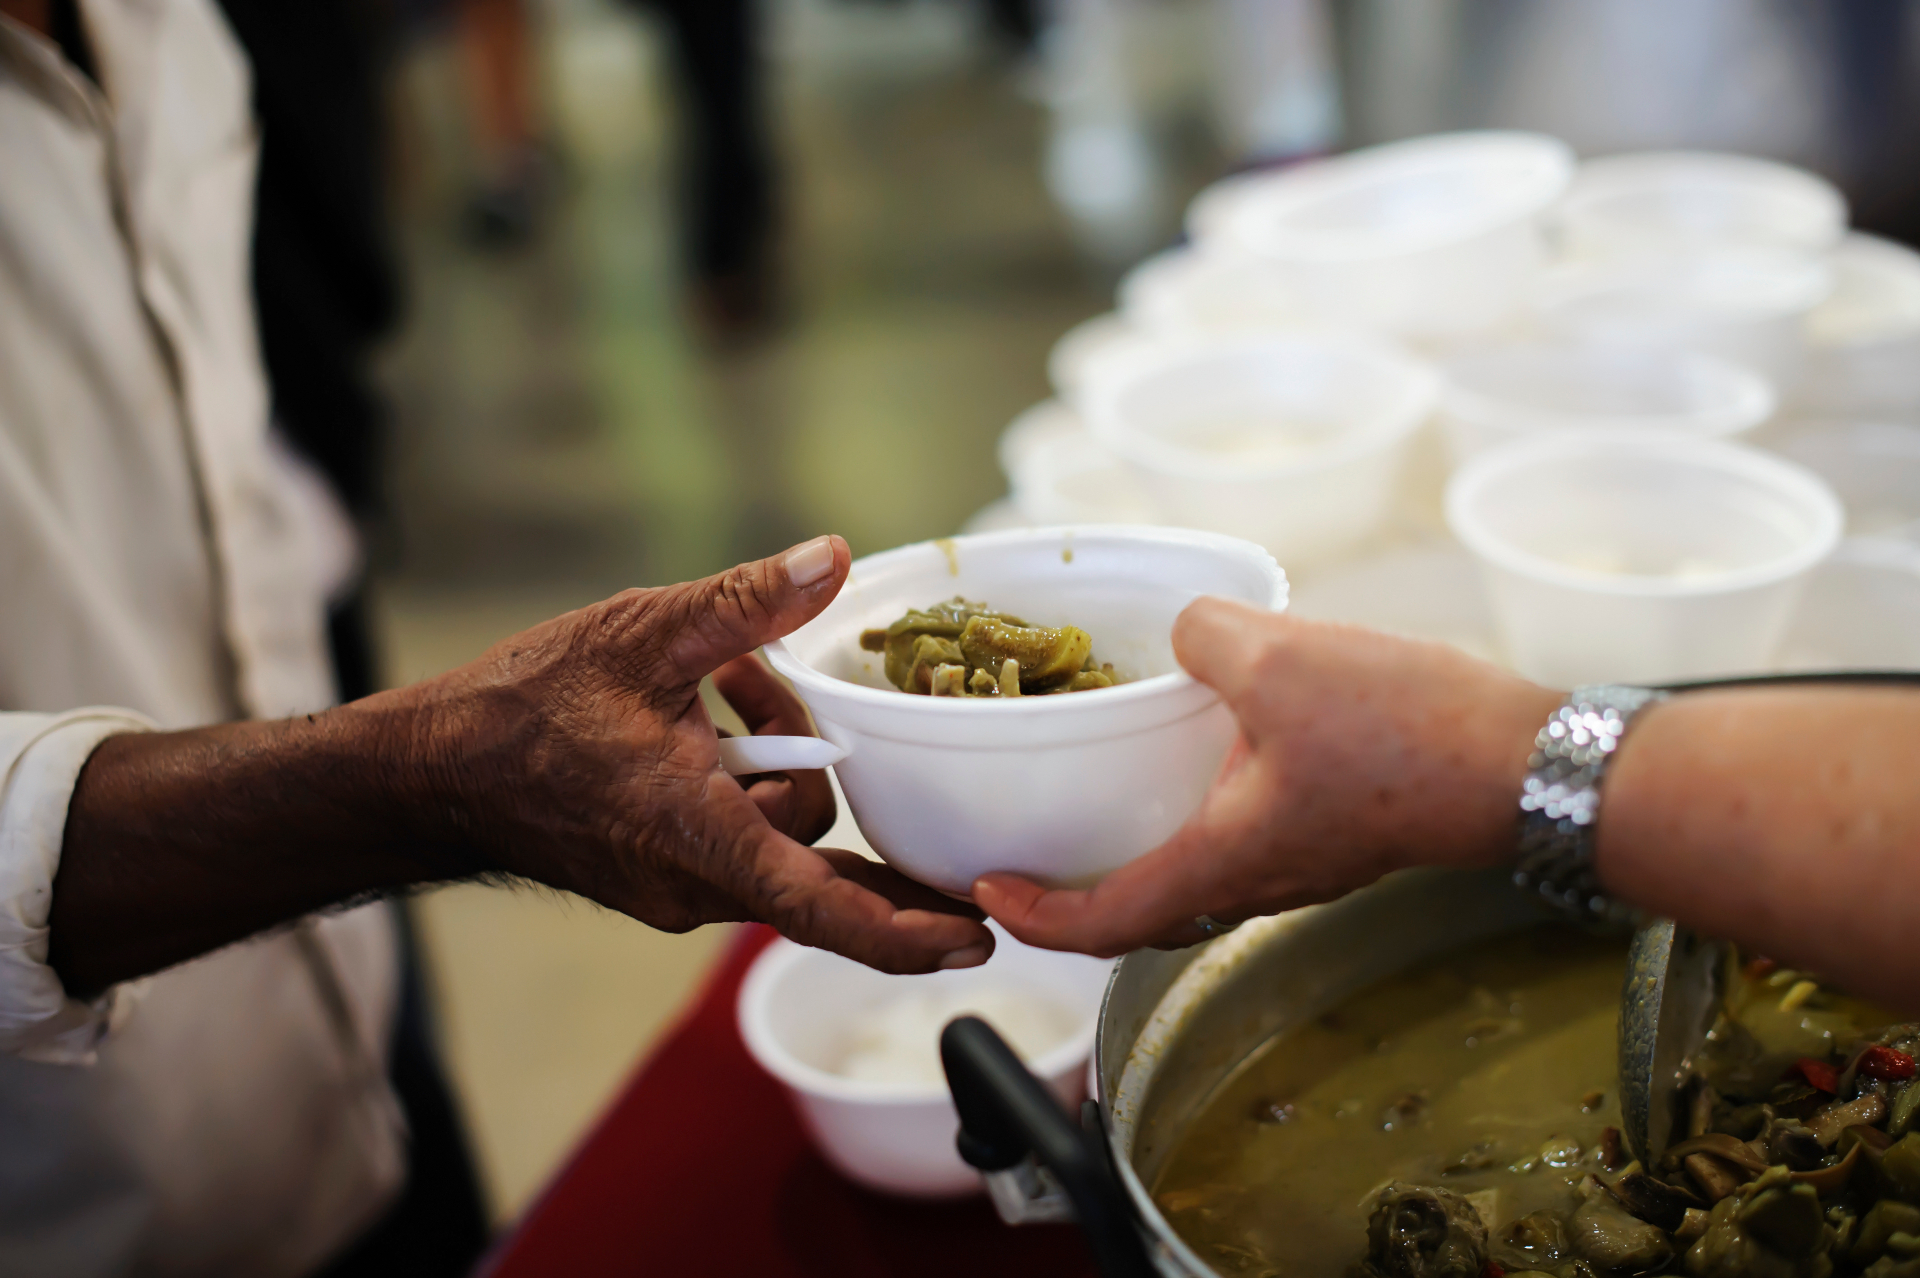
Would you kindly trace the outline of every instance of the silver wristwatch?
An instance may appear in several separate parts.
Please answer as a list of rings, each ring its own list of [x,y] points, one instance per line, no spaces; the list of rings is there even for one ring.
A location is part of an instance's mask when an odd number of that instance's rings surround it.
[[[1575,689],[1537,735],[1521,797],[1519,852],[1513,875],[1516,886],[1537,893],[1547,904],[1579,921],[1594,924],[1632,923],[1636,912],[1601,893],[1593,866],[1593,849],[1604,771],[1635,715],[1645,707],[1667,699],[1667,692],[1630,686],[1600,685]]]

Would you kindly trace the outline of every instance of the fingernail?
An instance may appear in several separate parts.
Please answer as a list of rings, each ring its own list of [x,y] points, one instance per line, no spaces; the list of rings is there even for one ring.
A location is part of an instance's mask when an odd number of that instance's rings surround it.
[[[834,567],[834,548],[830,537],[822,536],[792,549],[785,555],[784,566],[793,586],[804,588],[828,575]]]
[[[948,970],[974,967],[983,964],[989,956],[989,947],[982,945],[974,945],[951,951],[943,957],[938,966],[942,970]]]

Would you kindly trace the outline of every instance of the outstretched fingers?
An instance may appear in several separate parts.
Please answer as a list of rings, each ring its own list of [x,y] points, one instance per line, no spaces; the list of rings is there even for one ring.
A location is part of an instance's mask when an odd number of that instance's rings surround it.
[[[948,968],[975,966],[987,960],[993,949],[992,933],[964,909],[853,853],[815,853],[763,824],[744,834],[736,855],[728,859],[736,869],[728,889],[757,916],[797,942],[829,950],[889,973],[921,973]]]
[[[1182,943],[1182,938],[1201,939],[1193,919],[1218,905],[1206,872],[1211,862],[1202,833],[1191,822],[1159,848],[1111,873],[1092,889],[1047,889],[1020,876],[1006,873],[986,874],[973,885],[973,900],[1017,939],[1038,947],[1113,957],[1143,946]]]
[[[850,568],[851,554],[843,539],[828,535],[796,546],[778,556],[740,565],[715,576],[651,592],[645,601],[646,631],[660,641],[660,652],[680,684],[691,684],[730,661],[787,634],[818,614],[835,597]]]

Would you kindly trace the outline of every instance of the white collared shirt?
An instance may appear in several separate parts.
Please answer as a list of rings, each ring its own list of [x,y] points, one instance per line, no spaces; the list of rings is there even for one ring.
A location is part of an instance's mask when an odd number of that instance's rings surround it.
[[[0,16],[0,1275],[307,1273],[376,1218],[402,1178],[402,1132],[382,1064],[395,1001],[396,957],[390,915],[373,906],[235,945],[84,1005],[67,998],[46,962],[48,906],[73,782],[92,747],[110,733],[307,712],[331,701],[319,589],[267,442],[268,405],[247,279],[256,148],[246,61],[210,0],[80,0],[100,86],[72,67],[51,42]]]

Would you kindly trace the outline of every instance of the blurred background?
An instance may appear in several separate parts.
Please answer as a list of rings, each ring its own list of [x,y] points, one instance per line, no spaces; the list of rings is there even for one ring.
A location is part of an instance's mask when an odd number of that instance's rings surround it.
[[[463,662],[510,632],[624,588],[693,578],[832,530],[861,554],[957,530],[1007,493],[995,445],[1012,418],[1049,395],[1048,353],[1065,330],[1112,307],[1115,285],[1136,262],[1179,241],[1188,200],[1223,175],[1437,130],[1520,126],[1564,137],[1581,155],[1682,146],[1773,156],[1824,174],[1848,196],[1854,225],[1911,242],[1920,226],[1920,5],[1899,0],[1031,0],[657,0],[395,0],[378,8],[343,3],[333,52],[360,77],[370,120],[319,93],[307,110],[326,127],[275,126],[273,50],[249,39],[262,69],[268,176],[357,128],[382,137],[383,164],[290,197],[358,215],[369,282],[338,341],[361,381],[352,457],[332,469],[357,514],[368,586],[343,611],[367,623],[369,679],[401,684]],[[415,902],[452,1074],[470,1120],[496,1220],[517,1213],[689,994],[723,939],[720,928],[672,938],[555,893],[456,886]],[[300,362],[266,305],[268,358],[280,394]]]

